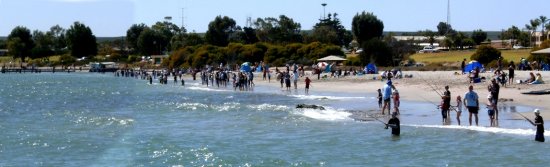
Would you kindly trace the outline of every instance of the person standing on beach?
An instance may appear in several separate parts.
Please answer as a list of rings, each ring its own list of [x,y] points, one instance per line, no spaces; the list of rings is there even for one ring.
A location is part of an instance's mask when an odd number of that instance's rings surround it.
[[[508,85],[511,85],[513,83],[514,77],[515,66],[513,61],[511,61],[508,69],[509,73],[508,74]]]
[[[496,107],[491,94],[489,94],[487,98],[488,100],[487,105],[488,113],[490,124],[491,127],[495,126],[495,109]]]
[[[377,90],[378,94],[378,103],[380,110],[382,107],[382,96],[381,89],[379,89]]]
[[[305,79],[305,93],[308,94],[309,93],[309,89],[311,82],[311,81],[307,76]]]
[[[392,118],[390,119],[389,120],[387,124],[386,125],[385,129],[389,129],[387,128],[390,127],[392,128],[392,132],[391,132],[393,136],[399,136],[400,134],[400,122],[398,118],[397,117],[397,112],[393,112],[392,114]]]
[[[469,112],[469,121],[470,127],[472,124],[472,115],[476,116],[475,117],[475,122],[477,127],[478,125],[478,115],[479,105],[479,101],[477,93],[473,91],[473,85],[471,85],[469,86],[469,90],[464,96],[464,100],[463,98],[464,104],[467,108]]]
[[[394,112],[398,114],[399,116],[400,114],[399,109],[400,103],[400,99],[398,90],[395,88],[396,87],[392,85],[393,90],[394,90],[392,94],[392,96],[394,104]]]
[[[445,86],[445,90],[442,97],[441,109],[442,119],[443,117],[443,122],[447,122],[450,120],[448,119],[450,116],[450,110],[451,92],[449,90],[449,86]]]
[[[390,105],[392,90],[392,84],[391,80],[388,80],[386,84],[384,86],[382,90],[383,94],[383,98],[384,104],[382,108],[382,115],[384,115],[384,111],[387,107],[388,111],[388,114],[392,113],[391,112],[391,103]]]
[[[299,74],[295,69],[295,72],[293,72],[293,76],[292,79],[293,77],[294,88],[297,89],[297,83],[299,78]]]
[[[491,84],[490,84],[488,89],[492,97],[492,103],[494,104],[495,118],[497,121],[498,119],[498,104],[497,106],[499,95],[500,86],[497,82],[495,78],[494,77],[491,81]]]
[[[465,63],[466,59],[464,59],[461,64],[461,70],[462,70],[461,74],[465,74]]]
[[[457,102],[456,110],[457,114],[456,118],[459,126],[460,124],[461,126],[460,118],[462,111],[462,100],[461,96],[457,96],[456,102]]]
[[[540,115],[540,110],[538,109],[533,110],[536,117],[535,118],[535,122],[532,124],[537,127],[535,139],[536,141],[543,142],[545,141],[544,134],[544,123],[543,119]]]

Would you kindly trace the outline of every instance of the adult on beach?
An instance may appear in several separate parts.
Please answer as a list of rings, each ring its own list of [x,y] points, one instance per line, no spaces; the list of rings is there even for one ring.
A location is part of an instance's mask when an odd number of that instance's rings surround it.
[[[388,111],[388,114],[392,113],[391,112],[391,104],[390,104],[392,92],[392,81],[390,80],[389,79],[385,85],[384,85],[382,90],[383,94],[383,100],[384,104],[382,108],[382,115],[384,115],[384,112],[387,107]]]
[[[461,74],[465,74],[465,63],[466,59],[463,59],[462,63],[461,64]]]
[[[497,83],[495,78],[494,77],[491,81],[491,83],[488,88],[489,91],[492,97],[491,101],[494,106],[495,115],[495,119],[498,120],[498,109],[497,105],[499,96],[500,87],[498,83]]]
[[[399,136],[400,134],[400,122],[398,118],[397,117],[397,112],[393,112],[392,114],[392,118],[388,120],[388,124],[387,122],[385,129],[389,129],[387,128],[390,127],[392,128],[392,132],[391,132],[393,136]]]
[[[451,92],[449,90],[449,86],[445,86],[445,90],[442,97],[441,109],[442,119],[443,117],[443,122],[446,122],[450,121],[448,119],[450,116],[450,110]]]
[[[464,104],[467,108],[469,112],[469,121],[470,127],[472,124],[472,115],[476,116],[475,117],[475,122],[477,127],[478,123],[478,118],[479,102],[479,98],[476,92],[473,91],[473,85],[471,85],[469,86],[469,90],[464,96]]]
[[[535,117],[535,122],[529,121],[532,125],[537,127],[535,138],[535,141],[543,142],[545,141],[544,134],[544,123],[543,119],[540,115],[540,111],[539,109],[535,109],[534,111]]]
[[[311,82],[311,81],[307,76],[305,79],[305,93],[308,94],[309,93],[309,89]]]
[[[511,62],[508,69],[508,85],[511,85],[512,84],[514,80],[514,76],[515,66],[512,60]]]

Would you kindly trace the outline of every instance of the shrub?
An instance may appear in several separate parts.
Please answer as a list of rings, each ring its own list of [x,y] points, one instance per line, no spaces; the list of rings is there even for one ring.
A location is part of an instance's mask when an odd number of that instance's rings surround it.
[[[484,45],[479,47],[478,48],[474,54],[469,58],[472,60],[476,60],[482,64],[486,65],[490,62],[494,60],[496,60],[501,57],[501,52],[495,48],[488,46]]]

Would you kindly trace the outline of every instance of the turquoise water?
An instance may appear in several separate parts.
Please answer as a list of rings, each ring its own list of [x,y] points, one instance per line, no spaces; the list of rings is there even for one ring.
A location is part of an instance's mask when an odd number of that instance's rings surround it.
[[[376,106],[371,94],[318,93],[312,90],[311,95],[305,95],[301,92],[284,92],[276,88],[260,86],[249,92],[237,92],[223,88],[208,88],[190,80],[185,87],[171,84],[165,85],[147,85],[146,81],[129,78],[118,78],[108,74],[1,74],[0,81],[0,166],[448,166],[547,166],[550,162],[547,151],[550,147],[547,143],[534,142],[534,128],[524,121],[511,119],[512,112],[529,111],[527,107],[503,105],[499,128],[489,128],[484,111],[480,116],[480,127],[460,126],[441,126],[439,113],[431,103],[402,101],[402,137],[390,137],[390,131],[383,129],[382,123],[355,121],[351,116],[358,110],[374,110]],[[293,107],[300,103],[327,105],[328,110],[298,110]],[[467,117],[463,113],[462,122],[467,124]]]

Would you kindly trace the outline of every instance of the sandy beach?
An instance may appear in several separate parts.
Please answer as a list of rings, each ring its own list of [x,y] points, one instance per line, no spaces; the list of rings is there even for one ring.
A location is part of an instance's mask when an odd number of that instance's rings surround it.
[[[436,88],[439,92],[443,92],[445,85],[449,85],[451,93],[453,97],[451,103],[452,105],[456,105],[456,96],[460,95],[462,98],[468,90],[469,80],[466,75],[455,75],[455,71],[405,71],[402,73],[408,75],[413,74],[413,78],[393,79],[393,83],[400,93],[401,99],[409,101],[415,101],[424,102],[429,101],[436,104],[440,103],[440,96],[432,89]],[[317,76],[310,76],[307,71],[305,76],[309,76],[312,81],[311,93],[318,92],[333,92],[375,94],[376,90],[382,88],[386,82],[378,79],[372,79],[378,76],[373,74],[358,76],[349,76],[338,78],[328,78],[317,80]],[[520,92],[550,89],[549,83],[533,85],[525,84],[518,84],[514,82],[512,85],[501,86],[499,97],[499,104],[508,103],[515,105],[521,105],[541,109],[541,116],[546,118],[550,117],[550,104],[548,100],[548,95],[525,95]],[[482,105],[487,103],[488,92],[487,87],[491,81],[488,80],[484,82],[472,84],[474,87],[474,91],[478,93]],[[514,80],[524,80],[529,76],[529,72],[540,73],[544,78],[550,78],[550,72],[542,71],[516,71]],[[271,83],[262,80],[260,75],[256,75],[255,80],[255,84],[279,86],[279,82],[272,79]],[[299,91],[304,89],[304,77],[299,80],[298,87]],[[494,75],[489,72],[479,74],[482,77],[490,78]],[[522,112],[530,112],[528,111],[519,111]]]

